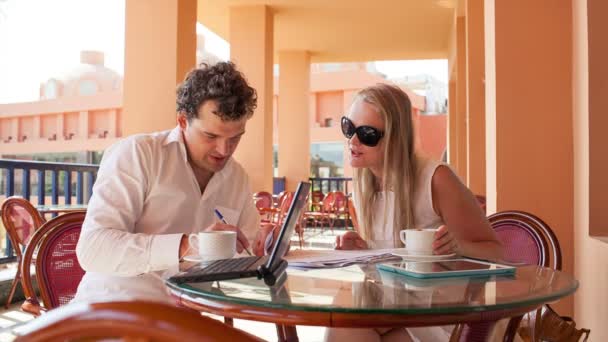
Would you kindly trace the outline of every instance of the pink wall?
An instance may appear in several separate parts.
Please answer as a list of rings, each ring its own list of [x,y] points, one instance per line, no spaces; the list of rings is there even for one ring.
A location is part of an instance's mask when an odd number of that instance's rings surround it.
[[[316,93],[316,123],[321,127],[327,127],[327,120],[331,119],[332,123],[329,124],[332,126],[337,126],[341,117],[345,111],[342,91],[327,91],[325,92],[320,92]]]

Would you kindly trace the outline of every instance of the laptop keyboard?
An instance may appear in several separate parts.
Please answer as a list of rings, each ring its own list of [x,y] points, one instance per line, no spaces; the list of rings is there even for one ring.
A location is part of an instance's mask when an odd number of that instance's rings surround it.
[[[196,273],[199,274],[208,274],[228,272],[237,272],[244,271],[248,270],[251,266],[255,264],[264,257],[253,256],[251,257],[238,258],[217,260],[212,262],[205,267]]]

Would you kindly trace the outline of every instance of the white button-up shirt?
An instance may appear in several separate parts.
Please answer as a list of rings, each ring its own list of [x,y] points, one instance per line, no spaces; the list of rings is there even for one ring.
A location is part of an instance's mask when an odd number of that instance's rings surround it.
[[[177,127],[169,131],[131,136],[117,143],[106,151],[102,160],[76,250],[79,262],[86,273],[79,286],[75,301],[95,301],[145,299],[169,301],[162,279],[164,271],[177,268],[180,242],[182,235],[202,231],[217,221],[213,212],[216,208],[222,213],[227,223],[238,226],[252,242],[257,231],[259,216],[253,202],[248,178],[242,167],[231,158],[222,170],[214,173],[202,195],[199,185],[189,164],[181,130]]]

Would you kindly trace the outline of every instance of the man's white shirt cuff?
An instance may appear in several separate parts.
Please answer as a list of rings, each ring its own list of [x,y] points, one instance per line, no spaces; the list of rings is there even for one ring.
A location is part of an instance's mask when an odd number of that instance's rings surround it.
[[[151,242],[150,259],[150,270],[153,271],[164,270],[179,263],[179,250],[181,239],[184,234],[165,234],[163,235],[154,235]]]

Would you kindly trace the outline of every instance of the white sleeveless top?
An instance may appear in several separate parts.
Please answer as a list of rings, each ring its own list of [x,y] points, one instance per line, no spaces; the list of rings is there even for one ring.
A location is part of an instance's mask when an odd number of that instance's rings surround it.
[[[413,204],[414,226],[409,228],[436,228],[443,224],[443,219],[433,210],[432,191],[431,186],[432,178],[438,166],[446,164],[442,162],[426,158],[419,158],[419,164],[415,190],[413,196]],[[389,190],[385,200],[384,192],[380,192],[376,194],[375,207],[373,213],[373,240],[367,241],[371,248],[391,248],[395,246],[401,246],[400,241],[395,245],[393,232],[394,204],[394,193]],[[361,212],[359,204],[355,196],[353,199],[357,210],[357,216]],[[384,225],[384,214],[386,211],[386,225]],[[359,216],[359,223],[363,224],[363,219]],[[405,229],[408,227],[399,227],[399,229]]]

